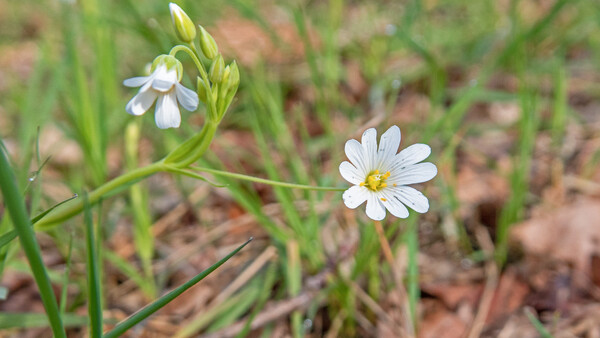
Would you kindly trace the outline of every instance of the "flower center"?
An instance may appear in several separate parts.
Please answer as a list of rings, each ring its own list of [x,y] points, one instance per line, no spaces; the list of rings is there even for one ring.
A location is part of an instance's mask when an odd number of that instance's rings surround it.
[[[387,185],[385,182],[387,178],[391,175],[389,171],[388,171],[384,174],[380,174],[379,170],[375,170],[368,175],[365,181],[360,183],[360,186],[365,186],[369,189],[373,191],[377,191],[379,189],[387,187]]]

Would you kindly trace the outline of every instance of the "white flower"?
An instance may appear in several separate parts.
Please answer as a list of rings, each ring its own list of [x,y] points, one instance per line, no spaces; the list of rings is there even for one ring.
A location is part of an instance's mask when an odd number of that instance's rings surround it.
[[[126,107],[126,111],[130,114],[138,116],[143,114],[151,107],[155,100],[157,100],[155,111],[155,121],[158,127],[162,129],[179,127],[181,122],[181,117],[178,102],[188,111],[192,111],[196,110],[199,102],[198,97],[196,92],[185,87],[179,83],[181,76],[181,65],[178,60],[171,56],[165,55],[161,55],[154,60],[153,65],[154,70],[150,76],[142,77],[136,77],[125,80],[123,84],[129,87],[141,87],[139,91],[129,102]]]
[[[376,130],[372,128],[365,131],[362,136],[362,144],[353,138],[345,143],[345,152],[350,162],[346,161],[342,162],[339,169],[343,178],[354,185],[345,191],[343,195],[343,201],[348,208],[355,209],[367,200],[366,215],[373,220],[383,220],[386,214],[386,208],[393,215],[400,218],[406,218],[409,214],[407,206],[420,213],[428,212],[429,206],[428,199],[419,191],[406,185],[424,182],[429,180],[437,175],[437,167],[431,163],[419,163],[429,156],[432,148],[425,144],[414,144],[398,153],[401,137],[400,129],[396,126],[392,126],[381,137],[379,147],[377,147]]]

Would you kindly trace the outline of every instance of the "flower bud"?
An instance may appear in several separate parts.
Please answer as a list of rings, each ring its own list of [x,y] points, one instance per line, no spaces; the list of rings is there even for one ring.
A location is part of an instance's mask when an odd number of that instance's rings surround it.
[[[223,86],[226,87],[229,79],[230,73],[230,68],[229,66],[225,66],[223,77],[222,79],[222,83],[226,85]]]
[[[165,65],[169,69],[176,68],[177,73],[178,77],[178,81],[182,81],[181,80],[183,73],[183,67],[180,61],[173,56],[164,54],[158,56],[154,59],[152,63],[151,72],[153,72],[157,67],[161,65]]]
[[[194,24],[187,14],[175,3],[170,3],[169,7],[172,20],[177,35],[180,40],[187,43],[191,43],[196,36],[196,29]]]
[[[204,81],[199,77],[197,77],[197,93],[200,101],[204,102],[205,104],[207,101],[207,89],[206,89]]]
[[[226,82],[226,86],[228,90],[232,90],[230,89],[236,90],[239,85],[240,81],[240,76],[239,69],[235,60],[227,67],[230,69],[229,75]]]
[[[204,55],[209,59],[214,59],[218,54],[218,47],[213,37],[200,25],[198,25],[200,31],[199,35],[200,41],[200,46]]]
[[[214,59],[209,71],[209,79],[210,79],[212,83],[216,83],[218,84],[222,82],[223,81],[224,69],[225,68],[224,61],[221,55],[220,54]]]

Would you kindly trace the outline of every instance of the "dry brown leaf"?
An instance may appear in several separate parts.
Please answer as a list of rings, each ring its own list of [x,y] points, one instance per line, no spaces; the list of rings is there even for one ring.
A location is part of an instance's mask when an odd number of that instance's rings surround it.
[[[423,307],[428,307],[427,312],[424,316],[420,325],[418,337],[423,338],[435,338],[439,337],[452,338],[458,338],[463,336],[467,327],[465,323],[455,314],[445,308],[445,306],[438,301],[430,301]]]
[[[525,282],[519,279],[516,273],[513,269],[509,269],[501,276],[492,301],[486,322],[490,323],[512,313],[523,305],[525,298],[529,293],[529,287]]]
[[[434,284],[430,285],[422,285],[421,289],[429,294],[437,297],[450,309],[456,309],[460,304],[465,302],[469,304],[473,307],[476,306],[478,300],[481,295],[483,285],[479,284],[449,285],[447,284]]]
[[[545,257],[570,263],[577,269],[591,275],[590,264],[592,256],[599,253],[600,233],[600,200],[582,197],[571,203],[554,210],[544,210],[539,207],[533,218],[516,226],[511,229],[511,238],[521,244],[526,254]]]

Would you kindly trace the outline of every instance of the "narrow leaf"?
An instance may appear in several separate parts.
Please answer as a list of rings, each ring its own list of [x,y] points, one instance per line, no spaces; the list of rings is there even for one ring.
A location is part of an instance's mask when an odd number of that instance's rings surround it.
[[[91,207],[86,193],[84,193],[84,217],[86,233],[86,240],[87,262],[86,267],[87,273],[88,299],[88,315],[90,319],[90,336],[93,338],[102,336],[102,315],[101,302],[100,285],[97,253],[95,245],[94,231]]]
[[[29,262],[34,278],[39,290],[53,333],[55,337],[67,337],[59,314],[57,302],[45,267],[41,257],[40,249],[29,219],[22,196],[17,186],[14,173],[6,156],[4,151],[0,151],[0,188],[4,198],[4,202],[13,222],[13,225],[20,239],[21,245]]]

